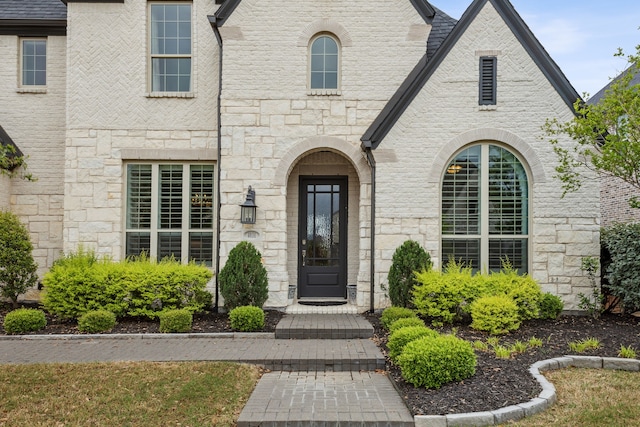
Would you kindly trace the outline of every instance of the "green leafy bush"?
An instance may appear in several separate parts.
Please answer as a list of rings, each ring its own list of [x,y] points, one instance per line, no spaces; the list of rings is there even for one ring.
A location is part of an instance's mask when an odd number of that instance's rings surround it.
[[[11,300],[14,308],[18,308],[18,296],[37,283],[37,265],[34,260],[32,254],[33,247],[30,239],[29,232],[16,215],[10,212],[0,211],[0,296]]]
[[[556,319],[561,313],[564,307],[562,300],[558,297],[554,295],[549,293],[545,293],[542,297],[540,304],[540,312],[539,317],[542,319]]]
[[[394,322],[400,319],[405,318],[417,318],[416,313],[412,310],[408,308],[402,307],[390,307],[385,309],[382,313],[380,320],[383,327],[388,330]]]
[[[427,336],[438,336],[437,332],[425,326],[407,326],[409,327],[400,328],[390,335],[387,343],[387,347],[389,350],[389,357],[392,361],[396,361],[398,356],[400,355],[407,344],[417,339]]]
[[[42,310],[25,308],[20,308],[10,312],[5,316],[3,325],[4,329],[7,334],[21,334],[38,331],[44,328],[47,324],[45,315]]]
[[[513,330],[517,330],[520,326],[521,322],[518,311],[518,306],[510,297],[502,295],[490,296],[480,298],[471,304],[471,314],[472,320],[471,327],[477,330],[487,331],[494,335],[503,334]]]
[[[183,333],[191,331],[193,320],[193,314],[189,311],[185,309],[173,309],[160,312],[158,315],[160,322],[159,329],[161,333]]]
[[[421,319],[417,317],[410,317],[408,318],[403,318],[399,319],[392,323],[389,329],[389,333],[392,334],[397,330],[405,327],[414,326],[421,326],[426,327],[425,322]]]
[[[401,354],[397,359],[404,379],[416,387],[439,388],[443,385],[455,381],[460,381],[474,375],[476,366],[476,356],[470,343],[466,341],[451,335],[440,335],[436,336],[427,336],[413,341],[407,344]]]
[[[411,307],[411,292],[416,284],[415,273],[423,271],[430,270],[432,265],[430,255],[415,241],[409,240],[404,242],[401,246],[397,248],[393,256],[388,278],[389,284],[389,296],[393,306],[404,307]]]
[[[107,258],[99,259],[91,252],[86,252],[81,249],[57,261],[43,279],[44,288],[43,305],[50,312],[64,318],[78,318],[88,311],[105,309],[115,314],[117,318],[127,316],[155,318],[163,310],[184,308],[192,312],[202,311],[210,307],[212,295],[204,289],[213,274],[205,267],[191,263],[184,265],[172,259],[168,259],[158,262],[143,258],[114,262]]]
[[[265,324],[265,314],[262,308],[254,306],[241,306],[233,309],[229,314],[230,323],[233,330],[245,332],[251,332],[261,330]]]
[[[615,224],[602,230],[601,241],[604,248],[608,253],[609,259],[604,266],[605,277],[608,281],[607,289],[611,295],[620,298],[624,307],[630,311],[640,310],[640,223],[632,223],[628,224]]]
[[[518,312],[521,320],[527,320],[534,319],[539,317],[540,303],[543,297],[540,286],[528,275],[519,275],[510,265],[505,264],[500,272],[494,272],[487,276],[487,291],[486,295],[505,295],[513,299],[518,307]]]
[[[267,272],[261,261],[262,258],[260,253],[251,242],[242,241],[230,251],[228,259],[221,271],[220,270],[219,279],[220,291],[224,299],[225,308],[230,311],[235,307],[253,305],[251,306],[262,307],[268,298],[268,285]]]
[[[116,325],[116,315],[107,310],[93,310],[95,311],[90,311],[82,315],[78,320],[78,331],[89,333],[97,333],[109,331]]]

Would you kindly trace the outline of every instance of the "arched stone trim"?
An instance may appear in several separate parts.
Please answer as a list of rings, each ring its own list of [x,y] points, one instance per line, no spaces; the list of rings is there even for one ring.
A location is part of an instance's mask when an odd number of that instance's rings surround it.
[[[350,161],[357,172],[361,184],[366,184],[371,182],[370,170],[365,158],[359,147],[356,147],[339,138],[323,136],[317,136],[305,140],[295,145],[286,153],[282,157],[279,164],[273,181],[274,185],[283,187],[287,185],[287,180],[291,171],[298,161],[304,156],[310,153],[323,150],[327,150],[335,152],[342,155]]]
[[[518,153],[528,165],[531,174],[532,182],[546,182],[546,176],[543,165],[534,149],[525,141],[515,134],[502,129],[486,128],[472,130],[459,135],[446,144],[436,155],[433,162],[434,165],[428,178],[430,183],[439,183],[442,177],[443,169],[448,163],[454,154],[466,145],[476,142],[487,141],[496,141],[505,144],[510,147]]]
[[[341,46],[347,47],[352,45],[352,40],[350,34],[343,26],[333,19],[321,19],[313,22],[306,27],[298,38],[297,47],[307,47],[312,37],[317,34],[323,32],[328,32],[334,34],[339,40]]]

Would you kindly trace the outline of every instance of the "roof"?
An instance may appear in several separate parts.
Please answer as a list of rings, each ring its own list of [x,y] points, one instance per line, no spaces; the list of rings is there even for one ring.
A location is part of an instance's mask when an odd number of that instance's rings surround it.
[[[440,9],[434,7],[435,11],[435,15],[432,22],[432,28],[427,43],[427,59],[432,58],[435,53],[454,28],[458,21],[440,10]]]
[[[58,35],[66,35],[67,10],[66,5],[60,0],[0,0],[0,35],[7,35],[34,36]]]
[[[434,35],[433,41],[438,42],[440,37],[444,37],[439,46],[428,48],[427,52],[410,73],[403,83],[361,138],[363,147],[375,149],[388,133],[448,54],[488,2],[492,4],[529,54],[532,59],[572,111],[574,102],[581,98],[559,67],[552,59],[508,0],[474,0],[460,19],[445,37],[446,29],[453,22],[442,17],[440,33]],[[438,14],[436,13],[435,25]]]
[[[591,104],[591,105],[599,103],[605,95],[607,91],[611,89],[612,85],[634,69],[633,65],[616,77],[608,84],[600,90],[587,101],[587,104]],[[636,73],[630,82],[630,86],[640,85],[640,70],[636,69]]]

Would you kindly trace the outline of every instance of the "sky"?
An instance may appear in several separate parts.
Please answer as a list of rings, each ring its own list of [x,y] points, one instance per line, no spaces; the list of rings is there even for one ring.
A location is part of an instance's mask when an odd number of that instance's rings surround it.
[[[510,0],[513,6],[564,73],[579,94],[586,92],[592,95],[596,93],[627,67],[627,61],[613,56],[619,47],[626,53],[636,53],[636,45],[640,45],[640,0]],[[429,0],[432,4],[458,20],[473,0]]]

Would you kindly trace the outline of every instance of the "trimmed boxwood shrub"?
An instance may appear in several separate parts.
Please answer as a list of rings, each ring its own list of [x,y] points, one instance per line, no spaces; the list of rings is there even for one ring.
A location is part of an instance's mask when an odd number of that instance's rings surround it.
[[[26,308],[20,308],[10,312],[5,316],[3,325],[4,329],[7,334],[21,334],[38,331],[45,328],[47,323],[45,315],[42,310]]]
[[[389,350],[389,357],[392,361],[396,361],[397,357],[400,355],[407,344],[417,339],[427,336],[438,336],[437,332],[425,326],[408,326],[397,330],[389,336],[387,347]]]
[[[562,300],[558,297],[554,295],[549,293],[545,293],[542,298],[540,302],[540,312],[539,317],[542,319],[557,319],[563,310],[564,306]]]
[[[421,326],[426,327],[425,322],[421,319],[417,317],[410,317],[408,318],[403,318],[399,319],[392,323],[389,329],[389,333],[392,334],[397,330],[405,327],[414,326]]]
[[[415,241],[409,240],[404,242],[401,246],[397,248],[393,256],[388,278],[389,284],[389,296],[393,306],[404,307],[410,307],[412,302],[411,299],[411,292],[416,284],[415,273],[431,269],[432,264],[429,254]]]
[[[470,343],[451,335],[439,335],[435,336],[427,336],[408,343],[401,354],[397,359],[404,379],[416,387],[439,388],[443,385],[455,381],[460,381],[474,375],[476,370],[476,356]]]
[[[78,318],[88,311],[105,309],[115,314],[117,319],[126,316],[156,318],[159,312],[164,310],[184,308],[192,312],[199,312],[210,308],[212,295],[204,289],[212,274],[208,268],[194,263],[182,264],[175,260],[169,259],[157,262],[144,258],[114,262],[107,258],[98,259],[93,252],[80,250],[76,253],[72,253],[57,261],[43,278],[44,292],[42,301],[46,310],[63,318]]]
[[[385,329],[389,330],[390,326],[397,320],[403,318],[416,318],[417,314],[412,310],[408,308],[402,307],[389,307],[383,311],[380,320],[382,325]]]
[[[261,330],[265,324],[265,314],[262,308],[253,306],[241,306],[233,309],[229,314],[230,322],[232,329],[243,332],[251,332]]]
[[[82,315],[78,320],[78,330],[87,333],[97,333],[111,331],[116,324],[116,315],[107,310],[93,310],[95,311],[90,311]]]
[[[14,308],[18,308],[18,296],[37,283],[37,265],[34,260],[32,254],[33,247],[30,238],[29,232],[16,215],[10,212],[0,211],[0,297],[8,298],[12,303]]]
[[[230,311],[236,307],[253,305],[251,306],[262,307],[268,298],[268,283],[267,272],[262,263],[262,256],[251,242],[242,241],[230,251],[228,259],[221,271],[220,270],[219,279],[220,291],[224,299],[225,308]]]
[[[184,333],[192,330],[193,316],[191,312],[185,309],[174,309],[161,312],[158,315],[160,322],[159,329],[161,333]]]
[[[518,311],[518,306],[510,297],[503,295],[496,295],[479,298],[471,304],[471,314],[472,320],[471,327],[476,330],[487,331],[494,335],[508,333],[509,331],[516,330],[520,327],[521,322]]]

